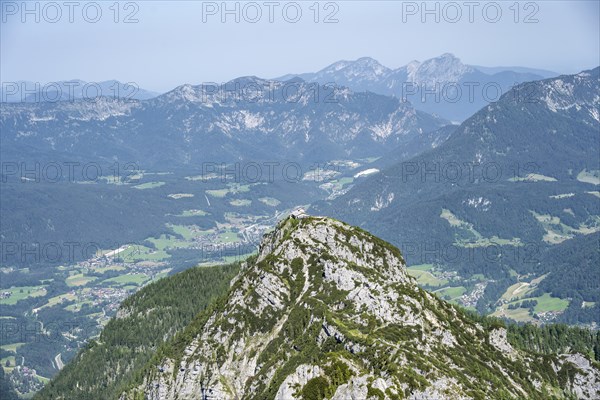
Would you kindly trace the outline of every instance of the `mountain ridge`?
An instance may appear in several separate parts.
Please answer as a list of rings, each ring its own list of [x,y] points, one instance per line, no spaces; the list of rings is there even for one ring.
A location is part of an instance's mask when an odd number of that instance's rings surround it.
[[[405,240],[414,246],[407,256],[412,264],[433,264],[448,265],[466,279],[477,273],[488,274],[498,287],[487,289],[478,306],[479,312],[492,312],[506,288],[518,281],[509,275],[511,270],[530,281],[532,273],[538,277],[551,270],[549,263],[536,262],[547,250],[566,240],[575,240],[598,231],[599,207],[595,193],[598,181],[584,178],[589,172],[600,170],[598,159],[598,110],[600,99],[598,95],[600,67],[574,75],[567,75],[517,86],[496,102],[485,107],[452,131],[444,143],[413,158],[405,159],[368,177],[343,195],[329,202],[314,204],[315,212],[346,220],[370,230],[400,247]],[[535,254],[510,256],[527,245],[535,249]],[[486,257],[485,250],[495,248],[499,253],[498,257]],[[439,248],[455,250],[460,256],[451,258]],[[425,245],[437,250],[427,259]],[[545,219],[548,215],[558,218],[547,224]],[[475,255],[466,255],[470,247]]]
[[[592,398],[600,393],[600,371],[584,356],[575,354],[542,359],[535,355],[514,348],[506,341],[506,330],[498,327],[484,328],[451,306],[416,286],[414,279],[407,274],[401,254],[394,247],[362,230],[328,218],[307,216],[300,219],[288,218],[263,239],[257,258],[246,264],[232,283],[229,294],[182,335],[172,353],[160,353],[156,366],[148,368],[142,384],[122,395],[121,399],[213,399],[262,398],[284,400],[295,398],[320,399],[376,398],[381,399],[443,399],[489,397],[501,399],[518,398],[569,398],[568,391],[576,392],[580,398]],[[525,375],[517,371],[516,364],[526,364],[530,371]],[[544,368],[532,368],[540,362]],[[568,373],[569,368],[575,368],[577,372]],[[563,374],[572,374],[565,380]]]
[[[387,68],[371,57],[363,57],[353,61],[338,61],[314,73],[288,74],[278,78],[285,80],[297,76],[307,81],[314,81],[322,84],[333,83],[351,88],[356,91],[367,91],[393,96],[410,101],[417,109],[439,115],[444,118],[455,121],[462,121],[482,107],[497,100],[500,94],[505,93],[515,84],[542,79],[558,75],[549,71],[539,71],[518,67],[513,70],[502,67],[494,68],[482,68],[465,64],[451,53],[445,53],[439,56],[422,61],[414,61],[395,69]]]
[[[367,62],[370,64],[377,65],[381,68],[389,72],[405,69],[410,71],[419,67],[423,63],[416,59],[409,62],[396,68],[386,66],[382,64],[374,58],[369,56],[363,56],[354,60],[350,59],[345,59],[336,61],[313,73],[290,73],[274,78],[276,80],[288,80],[290,77],[314,74],[328,70],[339,70],[360,61],[363,63]],[[467,64],[466,66],[472,69],[476,69],[487,74],[492,75],[499,72],[507,71],[511,71],[523,73],[529,73],[541,76],[544,78],[549,78],[561,75],[557,72],[543,69],[518,66],[486,66]],[[425,61],[429,61],[441,58],[452,58],[459,60],[452,52],[446,52],[438,56],[425,59]]]
[[[65,80],[45,83],[26,81],[2,82],[0,86],[0,103],[32,103],[45,102],[54,103],[60,101],[73,101],[85,99],[87,101],[93,101],[98,98],[103,97],[116,99],[135,100],[147,100],[159,96],[160,93],[144,89],[134,82],[130,82],[124,83],[114,79],[96,82],[89,82],[79,79]]]
[[[163,95],[145,101],[99,98],[96,102],[18,103],[5,103],[0,112],[0,123],[3,129],[3,157],[9,159],[19,153],[10,149],[25,145],[48,153],[60,149],[95,160],[102,157],[110,159],[144,160],[145,167],[186,165],[207,161],[232,162],[244,159],[255,161],[273,161],[273,154],[279,154],[278,159],[299,162],[324,161],[351,155],[362,157],[376,156],[382,149],[401,144],[405,141],[445,125],[446,121],[417,110],[408,103],[378,94],[355,92],[345,88],[328,88],[300,81],[284,82],[269,81],[253,77],[241,77],[221,86],[203,85],[183,85]],[[162,148],[161,154],[157,154],[152,148]]]

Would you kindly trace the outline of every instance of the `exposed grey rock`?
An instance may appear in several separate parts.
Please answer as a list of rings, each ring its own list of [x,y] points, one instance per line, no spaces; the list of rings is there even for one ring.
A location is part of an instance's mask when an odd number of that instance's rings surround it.
[[[554,363],[555,371],[552,380],[532,368],[530,377],[524,378],[513,366],[514,360],[525,366],[540,362],[537,357],[513,348],[508,341],[505,328],[486,331],[450,305],[417,287],[413,278],[408,275],[400,253],[392,247],[360,230],[331,219],[306,217],[287,219],[264,238],[256,259],[243,267],[224,302],[209,315],[177,358],[167,358],[147,376],[138,389],[150,400],[229,400],[263,398],[282,400],[300,399],[304,389],[327,394],[334,400],[390,399],[395,395],[414,400],[471,399],[470,393],[484,393],[491,399],[501,390],[506,397],[527,398],[534,394],[539,397],[546,390],[556,392],[557,373],[568,363],[578,368],[568,388],[581,399],[594,399],[600,391],[600,372],[582,355],[563,356]],[[481,376],[473,366],[483,364],[494,374],[495,382]],[[122,400],[133,400],[134,390],[123,395]]]

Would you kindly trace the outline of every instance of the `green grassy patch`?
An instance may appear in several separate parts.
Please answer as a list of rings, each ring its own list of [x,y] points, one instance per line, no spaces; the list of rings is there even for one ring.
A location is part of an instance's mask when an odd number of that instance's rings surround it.
[[[219,178],[219,175],[215,173],[207,173],[209,174],[190,176],[186,176],[185,179],[191,181],[206,181]]]
[[[268,197],[262,197],[264,198],[259,198],[258,200],[265,204],[269,206],[275,207],[279,205],[281,202],[278,200],[274,198]]]
[[[408,267],[409,270],[420,271],[429,271],[433,268],[433,264],[418,264],[420,265],[415,265]]]
[[[198,226],[194,225],[175,225],[167,224],[167,227],[184,238],[184,240],[191,240],[197,237],[204,236],[213,233],[213,230],[201,230]],[[175,238],[172,239],[175,240]]]
[[[166,259],[171,256],[163,250],[155,250],[148,247],[139,245],[134,245],[136,246],[131,246],[119,254],[119,258],[126,262],[132,263],[138,261],[158,261]]]
[[[69,306],[64,307],[65,310],[75,312],[79,312],[84,304],[89,304],[87,305],[92,306],[93,304],[93,302],[88,300],[86,301],[78,301],[77,303],[68,305]]]
[[[518,300],[529,294],[532,290],[530,283],[524,282],[519,282],[510,286],[501,297],[501,299],[511,302]]]
[[[200,209],[193,209],[191,210],[185,210],[180,214],[176,216],[183,217],[204,216],[210,214]]]
[[[160,187],[166,184],[165,182],[149,182],[134,186],[133,185],[134,188],[142,190],[155,188]]]
[[[147,241],[153,243],[157,250],[164,253],[164,250],[174,248],[183,248],[188,246],[189,244],[172,236],[163,234],[158,238],[148,238]]]
[[[600,185],[600,170],[594,170],[588,171],[584,168],[577,176],[577,180],[581,182],[588,183],[596,185]]]
[[[167,224],[167,226],[174,234],[163,234],[156,238],[147,238],[146,240],[154,244],[157,250],[163,252],[168,249],[181,248],[188,248],[194,244],[194,238],[213,233],[212,230],[206,231],[200,230],[196,225],[175,225]],[[175,235],[175,234],[180,235],[183,239]]]
[[[226,196],[229,191],[228,189],[217,189],[215,190],[208,190],[204,191],[210,196],[217,198],[222,198]]]
[[[496,245],[502,246],[507,245],[518,247],[524,245],[519,238],[506,239],[495,236],[487,238],[480,234],[471,223],[461,220],[448,209],[441,209],[440,217],[448,222],[450,226],[456,229],[455,238],[455,245],[466,248],[485,247]]]
[[[535,312],[539,313],[542,312],[559,311],[563,311],[569,306],[569,301],[565,299],[556,298],[547,293],[542,296],[538,297],[532,299],[539,301],[538,303],[534,308]]]
[[[353,183],[354,179],[353,177],[345,177],[343,178],[337,180],[337,181],[339,185],[343,186],[348,185]]]
[[[230,193],[234,194],[239,193],[245,193],[250,191],[250,185],[242,185],[238,183],[228,183],[227,185],[229,189],[228,189]]]
[[[530,173],[523,177],[514,177],[509,179],[509,181],[516,182],[553,182],[557,181],[555,178],[547,176],[540,174]]]
[[[138,273],[134,274],[126,274],[111,278],[104,281],[110,283],[114,283],[125,286],[125,285],[132,284],[138,286],[142,284],[150,278],[147,275],[142,273]]]
[[[85,275],[81,273],[79,274],[72,275],[67,278],[65,282],[68,286],[72,287],[79,286],[84,286],[90,282],[95,281],[96,277],[85,276]]]
[[[94,268],[94,271],[100,273],[104,273],[108,271],[120,271],[125,270],[125,267],[121,265],[108,265],[110,266]]]
[[[441,286],[447,285],[449,281],[446,279],[441,279],[434,276],[431,272],[424,270],[414,269],[408,268],[407,271],[410,275],[417,279],[417,283],[422,286],[440,287]]]
[[[194,196],[194,194],[186,193],[175,193],[173,194],[169,194],[167,197],[174,199],[191,198],[195,197]]]
[[[533,308],[533,313],[562,312],[569,306],[569,300],[553,297],[548,293],[543,294],[542,296],[534,297],[523,297],[523,295],[527,293],[527,290],[522,290],[521,295],[511,297],[513,301],[500,305],[492,315],[492,316],[509,318],[518,322],[535,322],[535,320],[530,312],[528,308],[520,307],[512,310],[507,307],[526,300],[534,300],[538,302]],[[513,291],[518,293],[518,289]]]
[[[497,310],[493,313],[491,315],[495,317],[502,317],[511,319],[518,322],[530,322],[534,321],[533,317],[529,313],[528,309],[523,308],[519,308],[512,310],[510,310],[503,306],[502,308]]]
[[[226,188],[219,189],[205,190],[206,194],[210,195],[210,196],[218,198],[222,198],[228,195],[228,194],[232,194],[245,193],[250,191],[250,185],[244,185],[237,183],[228,183]]]
[[[582,234],[586,235],[600,231],[600,216],[593,216],[584,222],[579,224],[577,228],[567,225],[561,221],[559,217],[548,214],[540,214],[530,210],[533,215],[546,231],[546,233],[543,238],[544,241],[550,244],[558,244],[573,238],[577,234]]]
[[[38,297],[46,295],[46,291],[45,287],[41,286],[23,286],[19,287],[13,287],[9,289],[0,289],[0,293],[10,293],[10,297],[0,299],[0,304],[10,305],[14,305],[19,301],[31,297]]]
[[[230,203],[233,206],[239,207],[242,206],[250,206],[252,202],[251,200],[243,199],[237,199],[230,201]]]
[[[466,293],[467,289],[466,288],[462,286],[457,286],[459,287],[448,287],[437,290],[433,293],[436,293],[440,298],[452,301]]]
[[[186,240],[190,240],[196,236],[198,235],[194,226],[178,225],[167,225],[168,227],[176,233],[182,236]]]
[[[238,242],[239,240],[237,233],[233,232],[224,232],[219,235],[219,240],[222,242],[227,243],[231,243]]]
[[[0,349],[1,348],[4,350],[14,352],[16,353],[17,349],[25,344],[26,343],[14,343],[10,344],[0,345]]]
[[[51,307],[60,304],[64,301],[72,301],[76,300],[76,295],[73,293],[67,293],[60,295],[50,298],[47,303],[38,308],[38,310],[48,307]]]

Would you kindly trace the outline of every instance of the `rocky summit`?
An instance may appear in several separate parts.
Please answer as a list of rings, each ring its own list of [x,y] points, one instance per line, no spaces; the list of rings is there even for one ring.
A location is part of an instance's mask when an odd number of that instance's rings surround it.
[[[584,354],[540,355],[513,347],[507,339],[507,329],[484,318],[477,318],[419,288],[409,275],[399,250],[362,230],[328,218],[303,216],[282,220],[275,229],[264,237],[257,256],[247,261],[232,282],[227,295],[198,317],[178,336],[169,350],[159,352],[137,383],[121,395],[121,399],[183,400],[270,399],[332,399],[339,400],[390,399],[592,399],[600,397],[600,368]]]

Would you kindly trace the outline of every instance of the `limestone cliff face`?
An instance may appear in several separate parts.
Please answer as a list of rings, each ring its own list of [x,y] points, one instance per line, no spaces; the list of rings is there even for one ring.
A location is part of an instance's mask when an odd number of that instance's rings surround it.
[[[299,220],[288,218],[264,238],[257,257],[247,263],[232,284],[229,294],[208,313],[187,329],[173,352],[150,369],[141,386],[122,395],[122,399],[180,400],[289,399],[394,399],[563,398],[568,390],[584,400],[600,397],[600,373],[584,356],[538,357],[514,349],[506,340],[506,331],[500,328],[487,331],[457,309],[418,287],[406,272],[404,261],[397,249],[361,230],[331,219],[311,217]]]

